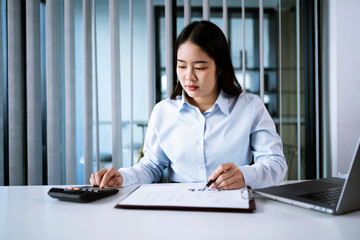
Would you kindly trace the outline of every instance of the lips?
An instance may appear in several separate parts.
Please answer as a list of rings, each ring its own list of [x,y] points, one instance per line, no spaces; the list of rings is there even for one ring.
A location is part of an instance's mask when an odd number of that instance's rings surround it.
[[[198,87],[198,86],[191,85],[187,85],[186,88],[190,91],[194,91],[199,88]]]

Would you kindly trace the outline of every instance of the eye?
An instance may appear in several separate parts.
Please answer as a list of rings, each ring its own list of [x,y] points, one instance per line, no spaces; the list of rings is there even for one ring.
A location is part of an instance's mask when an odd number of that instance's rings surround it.
[[[194,69],[199,70],[205,70],[207,68],[205,67],[197,67]]]
[[[187,66],[178,65],[178,68],[183,69],[187,68],[185,67]]]

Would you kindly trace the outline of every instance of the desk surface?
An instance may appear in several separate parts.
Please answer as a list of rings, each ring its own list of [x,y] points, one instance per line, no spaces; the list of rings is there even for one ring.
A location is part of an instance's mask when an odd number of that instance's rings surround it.
[[[137,210],[117,209],[113,207],[134,188],[133,187],[121,188],[119,194],[87,204],[65,202],[50,198],[46,193],[52,186],[15,186],[13,187],[0,187],[0,239],[123,239],[179,239],[184,240],[198,239],[215,240],[226,239],[322,239],[359,239],[360,233],[360,211],[350,213],[345,215],[337,216],[330,215],[293,206],[262,198],[256,196],[256,212],[251,214],[239,213],[220,213],[208,212]]]

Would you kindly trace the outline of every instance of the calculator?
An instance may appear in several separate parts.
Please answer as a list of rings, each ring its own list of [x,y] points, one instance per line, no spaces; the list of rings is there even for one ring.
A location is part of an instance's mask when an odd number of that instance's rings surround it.
[[[49,190],[48,194],[50,197],[65,201],[80,202],[87,203],[85,202],[90,202],[104,198],[115,194],[119,192],[119,189],[118,189],[114,187],[106,187],[102,189],[98,187],[84,186],[79,186],[81,187],[76,187],[58,188],[54,187]]]

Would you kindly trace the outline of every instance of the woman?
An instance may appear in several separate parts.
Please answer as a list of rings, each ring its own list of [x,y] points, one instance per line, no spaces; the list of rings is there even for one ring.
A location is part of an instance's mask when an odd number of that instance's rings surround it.
[[[113,168],[103,169],[92,175],[90,181],[93,186],[97,184],[101,188],[108,186],[125,186],[137,183],[150,183],[159,181],[164,168],[169,167],[169,177],[172,182],[204,182],[217,179],[210,187],[221,189],[237,189],[245,186],[258,187],[264,187],[276,184],[284,178],[287,170],[287,166],[283,153],[281,140],[276,131],[274,123],[261,100],[255,95],[242,93],[242,89],[235,76],[228,45],[225,37],[220,29],[213,23],[206,21],[192,23],[185,27],[176,41],[175,56],[177,63],[177,74],[179,81],[170,99],[163,100],[155,106],[150,119],[144,145],[144,156],[139,163],[130,168],[122,168],[118,170]],[[253,157],[254,164],[250,165]]]

